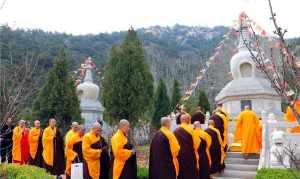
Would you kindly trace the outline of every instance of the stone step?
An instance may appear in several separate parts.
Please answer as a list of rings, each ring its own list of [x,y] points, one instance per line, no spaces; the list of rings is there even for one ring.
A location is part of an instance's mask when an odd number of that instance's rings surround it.
[[[220,176],[221,177],[229,177],[233,178],[248,179],[253,179],[256,175],[256,171],[244,171],[230,170],[226,169]]]
[[[226,158],[243,158],[242,154],[239,152],[227,152],[226,154]],[[251,159],[259,159],[260,156],[256,154],[251,154],[253,155],[249,155],[248,158]]]
[[[226,158],[225,160],[225,164],[236,164],[251,165],[256,165],[256,167],[259,163],[259,160],[257,159],[251,159],[235,158]]]
[[[241,164],[226,164],[226,166],[225,170],[228,170],[226,169],[231,170],[246,171],[255,171],[253,172],[257,171],[258,166],[256,165],[249,165],[243,164],[245,165]]]

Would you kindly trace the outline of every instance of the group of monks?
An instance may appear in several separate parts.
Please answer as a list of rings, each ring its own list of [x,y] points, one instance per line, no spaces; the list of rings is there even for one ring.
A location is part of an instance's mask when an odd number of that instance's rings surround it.
[[[161,128],[153,137],[150,147],[149,172],[149,179],[209,179],[211,174],[214,174],[222,171],[225,167],[224,158],[225,160],[225,151],[227,147],[227,142],[228,114],[223,110],[221,106],[218,106],[208,122],[208,126],[204,131],[201,127],[205,120],[205,116],[200,108],[191,116],[182,109],[177,115],[177,123],[179,126],[172,133],[170,129],[171,125],[171,117],[161,117]]]
[[[128,121],[124,119],[119,122],[118,130],[111,139],[111,152],[110,154],[108,144],[101,135],[102,131],[102,123],[98,121],[94,123],[91,129],[86,134],[84,127],[76,122],[73,122],[71,128],[63,138],[61,131],[56,126],[56,120],[52,117],[49,121],[49,125],[43,130],[40,125],[40,121],[36,120],[32,129],[27,128],[25,120],[20,120],[17,126],[12,129],[12,161],[6,160],[15,164],[29,164],[44,168],[51,174],[59,177],[60,175],[65,174],[67,179],[71,177],[71,165],[74,163],[83,163],[83,175],[84,179],[108,179],[111,175],[113,179],[137,179],[137,170],[135,150],[132,144],[130,144],[127,138],[130,127],[130,125]],[[6,158],[0,158],[5,162]],[[10,119],[7,124],[11,122]],[[0,147],[3,149],[4,145]],[[1,143],[3,144],[4,139]]]
[[[89,131],[85,132],[84,127],[76,122],[72,123],[71,128],[64,137],[56,125],[56,119],[50,118],[48,127],[41,129],[40,121],[36,120],[33,127],[29,129],[24,120],[20,120],[15,128],[11,125],[11,119],[7,120],[6,126],[2,128],[5,132],[1,135],[11,136],[12,144],[12,162],[18,164],[29,164],[44,168],[50,173],[57,176],[65,174],[67,178],[71,177],[72,163],[83,163],[83,173],[84,179],[107,179],[111,177],[114,179],[137,179],[137,165],[135,147],[129,142],[128,135],[130,128],[130,123],[124,119],[120,120],[117,132],[111,137],[110,146],[102,136],[102,123],[98,121],[94,123]],[[204,125],[205,121],[205,116],[200,107],[191,115],[186,112],[184,108],[179,110],[176,116],[176,120],[178,127],[173,131],[170,130],[172,121],[169,116],[161,118],[161,127],[154,135],[150,146],[149,169],[149,179],[210,179],[213,174],[222,172],[225,167],[224,161],[227,149],[229,114],[223,109],[222,105],[218,105],[208,121],[208,126]],[[236,121],[236,127],[234,138],[242,143],[241,153],[245,154],[260,153],[260,147],[259,137],[260,121],[256,115],[249,107],[245,107],[245,110],[241,112]],[[1,151],[9,149],[10,145],[4,145],[7,140],[1,140]],[[8,154],[1,160],[10,162],[10,158]]]

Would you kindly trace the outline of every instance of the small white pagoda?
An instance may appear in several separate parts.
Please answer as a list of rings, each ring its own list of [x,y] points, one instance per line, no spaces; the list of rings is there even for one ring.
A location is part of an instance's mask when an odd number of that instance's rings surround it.
[[[95,121],[100,120],[104,122],[103,120],[103,116],[104,108],[98,99],[99,95],[99,86],[93,83],[92,70],[93,68],[91,58],[89,57],[86,61],[83,68],[85,69],[85,73],[83,82],[78,85],[77,88],[77,93],[80,99],[81,116],[84,118],[84,124],[86,129],[89,129]]]
[[[244,43],[243,39],[250,40],[248,29],[248,25],[242,26],[240,32],[240,36],[238,48],[238,52],[233,56],[230,62],[230,67],[233,80],[228,83],[219,93],[214,100],[218,103],[223,103],[224,108],[226,109],[232,118],[237,117],[239,113],[243,110],[245,106],[250,106],[259,116],[263,110],[269,113],[273,112],[277,119],[281,119],[282,115],[281,104],[281,99],[280,97],[271,86],[270,82],[265,78],[264,74],[257,69],[254,61],[252,60],[251,55]]]

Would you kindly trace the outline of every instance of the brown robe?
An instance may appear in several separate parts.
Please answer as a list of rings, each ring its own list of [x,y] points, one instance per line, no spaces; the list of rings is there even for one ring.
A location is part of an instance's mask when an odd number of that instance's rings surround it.
[[[29,163],[30,165],[34,165],[39,167],[43,167],[43,158],[42,154],[43,150],[42,140],[42,136],[41,134],[38,140],[38,145],[35,157],[34,159],[30,156],[32,155],[29,155],[30,159],[29,157]],[[41,128],[41,132],[43,132],[42,130]]]
[[[215,128],[219,130],[222,140],[223,142],[224,140],[224,122],[222,118],[218,115],[217,114],[213,114],[210,118],[210,120],[213,120],[215,124]]]
[[[53,167],[48,165],[44,162],[44,167],[47,171],[53,175],[61,175],[65,173],[65,160],[64,143],[63,137],[57,127],[56,134],[56,135],[54,139],[54,152]]]
[[[206,151],[207,143],[205,139],[200,137],[201,138],[201,142],[199,148],[198,147],[199,159],[199,164],[200,168],[199,175],[199,179],[209,179],[210,177],[210,173],[209,158]]]
[[[151,143],[150,148],[149,169],[149,179],[175,179],[176,177],[176,173],[171,152],[168,138],[160,131],[158,131],[154,136]]]
[[[180,150],[178,155],[179,167],[179,174],[177,179],[197,179],[198,175],[197,167],[196,158],[194,151],[193,144],[193,139],[191,135],[183,129],[180,127],[174,131],[174,135],[175,135],[178,141],[180,146]]]
[[[107,143],[103,137],[100,137],[100,140],[95,143],[91,145],[91,148],[96,149],[102,149],[101,155],[100,158],[100,175],[99,179],[109,179],[110,165],[110,158],[109,153],[107,148],[108,144]],[[90,177],[89,175],[87,163],[84,160],[84,179],[92,179],[91,175]]]
[[[221,172],[224,168],[224,167],[221,163],[222,147],[218,139],[218,136],[216,132],[209,128],[208,127],[205,131],[211,136],[212,140],[211,147],[210,145],[211,162],[212,162],[211,164],[210,173],[213,174],[219,172]]]

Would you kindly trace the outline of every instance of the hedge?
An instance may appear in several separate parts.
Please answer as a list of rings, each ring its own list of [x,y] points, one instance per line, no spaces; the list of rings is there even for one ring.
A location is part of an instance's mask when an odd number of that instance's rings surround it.
[[[300,179],[300,172],[298,171],[293,170],[289,169],[259,169],[255,178],[256,179]]]
[[[26,165],[7,164],[1,164],[0,167],[0,178],[7,179],[54,179],[52,178],[54,177],[47,173],[45,169],[39,168],[34,166]]]
[[[138,175],[138,179],[148,179],[148,169],[146,168],[138,168],[137,175]]]

